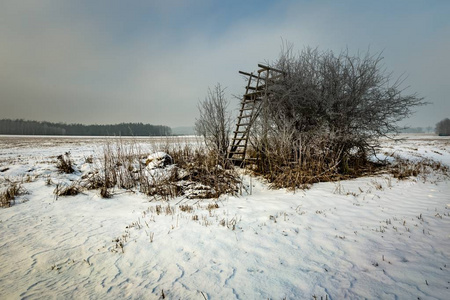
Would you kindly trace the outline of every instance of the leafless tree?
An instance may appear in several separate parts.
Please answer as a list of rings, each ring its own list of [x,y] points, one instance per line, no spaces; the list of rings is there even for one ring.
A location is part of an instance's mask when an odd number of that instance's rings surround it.
[[[206,98],[198,104],[199,115],[200,115],[195,124],[195,129],[198,134],[204,137],[205,143],[208,148],[213,151],[216,151],[221,158],[226,159],[227,150],[229,145],[229,139],[231,128],[231,116],[228,110],[229,102],[225,96],[225,89],[218,83],[213,89],[209,88]]]
[[[450,135],[450,119],[448,118],[444,118],[446,119],[442,120],[436,124],[436,126],[435,133],[439,135],[446,136]]]

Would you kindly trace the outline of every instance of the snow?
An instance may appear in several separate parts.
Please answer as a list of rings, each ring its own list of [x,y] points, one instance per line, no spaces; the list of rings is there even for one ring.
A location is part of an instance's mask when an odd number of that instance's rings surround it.
[[[148,155],[146,162],[147,168],[150,169],[161,168],[165,166],[165,165],[172,164],[172,157],[168,154],[164,152],[160,151]]]
[[[92,168],[85,157],[101,157],[105,139],[0,137],[0,170],[8,169],[0,173],[0,186],[6,184],[6,180],[21,180],[28,193],[19,197],[13,207],[0,209],[0,299],[74,298],[79,299],[95,298],[158,299],[163,295],[168,299],[304,299],[312,297],[334,299],[350,298],[415,299],[450,299],[450,186],[448,177],[435,173],[399,181],[386,174],[338,182],[314,184],[309,190],[269,190],[265,181],[242,174],[244,185],[242,195],[206,200],[177,198],[168,202],[157,201],[142,194],[123,191],[108,199],[101,198],[98,191],[86,191],[79,195],[54,198],[55,183],[76,180]],[[388,157],[393,153],[409,159],[429,158],[450,166],[450,138],[408,135],[404,142],[383,141],[382,153]],[[56,168],[56,156],[69,151],[78,170],[73,174],[59,174]],[[165,142],[139,138],[136,142],[147,153],[156,153]],[[47,185],[49,177],[54,184]]]

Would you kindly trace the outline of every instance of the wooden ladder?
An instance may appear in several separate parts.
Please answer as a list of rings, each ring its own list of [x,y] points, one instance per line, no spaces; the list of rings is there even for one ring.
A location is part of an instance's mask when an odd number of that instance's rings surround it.
[[[235,164],[244,164],[246,158],[246,154],[250,131],[251,127],[258,116],[261,110],[264,97],[266,97],[268,92],[268,86],[283,72],[265,65],[258,64],[259,69],[256,74],[239,71],[239,73],[248,77],[248,82],[246,87],[246,91],[241,101],[241,106],[239,111],[239,115],[237,119],[236,127],[228,154],[228,158]]]

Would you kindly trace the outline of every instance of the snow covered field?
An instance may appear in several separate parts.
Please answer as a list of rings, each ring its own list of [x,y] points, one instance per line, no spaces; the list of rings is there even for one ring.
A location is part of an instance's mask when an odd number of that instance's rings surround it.
[[[109,199],[100,198],[98,191],[86,191],[78,195],[55,198],[53,192],[57,183],[78,179],[93,166],[86,161],[89,156],[101,157],[105,138],[17,137],[0,136],[0,187],[5,187],[8,181],[22,180],[27,193],[18,197],[12,207],[0,209],[0,299],[163,299],[362,299],[450,299],[450,180],[440,172],[399,181],[386,174],[339,182],[314,184],[309,190],[299,190],[294,193],[283,190],[269,190],[262,180],[243,175],[245,186],[240,197],[226,196],[216,200],[174,199],[169,202],[160,202],[139,193],[119,192]],[[406,135],[403,142],[384,141],[381,156],[392,153],[415,160],[429,158],[450,167],[450,138],[427,135]],[[70,175],[57,173],[56,156],[69,151],[79,172]],[[136,141],[144,151],[153,152],[166,142],[196,142],[184,139],[162,140],[141,138]]]

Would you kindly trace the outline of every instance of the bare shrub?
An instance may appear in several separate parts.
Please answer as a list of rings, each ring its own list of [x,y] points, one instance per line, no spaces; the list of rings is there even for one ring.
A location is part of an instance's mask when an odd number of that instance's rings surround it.
[[[212,89],[208,89],[207,98],[199,103],[198,108],[200,115],[195,124],[195,128],[198,134],[204,137],[205,143],[209,151],[216,152],[219,157],[225,162],[227,151],[229,144],[229,138],[231,131],[231,118],[230,114],[227,110],[229,103],[225,96],[225,89],[223,89],[219,83]]]
[[[252,147],[249,152],[257,161],[256,170],[267,178],[276,187],[300,187],[316,182],[358,176],[379,167],[366,159],[378,143],[378,138],[399,130],[397,122],[411,115],[413,107],[425,104],[424,100],[415,94],[405,96],[401,78],[392,82],[390,73],[386,73],[382,65],[383,58],[378,54],[374,55],[352,56],[346,50],[336,55],[330,51],[321,52],[316,49],[308,48],[296,55],[291,46],[287,44],[273,65],[276,69],[281,70],[283,75],[269,87],[249,141]]]

